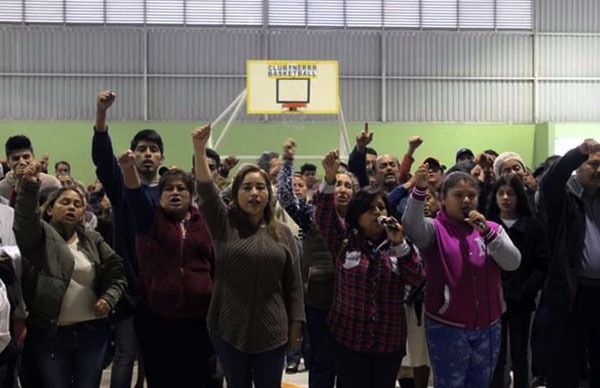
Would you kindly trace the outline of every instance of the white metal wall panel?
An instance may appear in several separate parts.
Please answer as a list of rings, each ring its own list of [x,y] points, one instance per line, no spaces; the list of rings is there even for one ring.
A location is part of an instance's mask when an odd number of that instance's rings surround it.
[[[600,109],[598,109],[598,103],[600,100],[600,83],[596,82],[572,82],[562,81],[560,82],[540,82],[538,86],[539,90],[539,111],[538,113],[539,121],[559,122],[574,121],[583,121],[596,122],[600,121]],[[600,128],[597,135],[600,136]]]
[[[536,0],[536,8],[537,30],[543,32],[600,32],[600,1],[596,0]]]
[[[95,96],[100,90],[113,89],[118,93],[119,100],[110,113],[112,119],[141,120],[142,104],[142,79],[69,77],[0,77],[0,118],[8,120],[27,120],[31,119],[58,120],[83,119],[92,120],[95,110]]]
[[[446,33],[399,32],[388,34],[386,42],[387,75],[394,76],[480,76],[494,77],[501,76],[524,77],[532,75],[532,42],[530,36],[523,34],[499,34],[479,32],[450,34]]]
[[[247,59],[258,59],[261,55],[261,40],[260,31],[254,30],[224,30],[220,29],[210,30],[174,29],[151,29],[148,38],[148,72],[155,74],[232,74],[245,75],[245,63]]]
[[[532,83],[522,82],[438,81],[394,81],[389,83],[387,90],[388,121],[425,122],[530,122],[532,115],[532,106],[531,102],[532,88]]]
[[[149,84],[149,120],[196,120],[202,122],[216,118],[240,93],[245,87],[245,79],[209,79],[187,78],[170,79],[166,78],[151,78]],[[245,105],[238,119],[245,120]]]
[[[539,71],[538,75],[542,77],[596,77],[600,76],[600,36],[540,36],[538,55]]]
[[[340,75],[379,75],[381,71],[380,56],[380,35],[375,32],[351,31],[292,30],[280,30],[269,32],[269,57],[275,59],[308,59],[339,60]]]
[[[141,45],[143,34],[140,30],[122,28],[58,27],[3,27],[0,31],[0,71],[7,72],[30,73],[124,73],[141,72],[142,64]]]

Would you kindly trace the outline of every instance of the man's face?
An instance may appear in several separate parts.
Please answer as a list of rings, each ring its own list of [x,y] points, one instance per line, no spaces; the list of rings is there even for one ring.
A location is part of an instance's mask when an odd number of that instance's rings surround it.
[[[372,154],[368,153],[366,155],[366,166],[367,170],[371,172],[375,172],[377,156],[377,155]]]
[[[140,140],[134,150],[135,157],[135,164],[137,169],[142,175],[155,174],[163,160],[163,156],[157,143]]]
[[[58,164],[55,171],[55,175],[58,176],[65,174],[70,174],[70,169],[68,165],[61,163],[59,164]]]
[[[276,181],[278,173],[279,173],[281,166],[281,161],[279,157],[275,157],[271,159],[269,167],[269,174],[273,181]]]
[[[23,172],[23,169],[34,162],[34,157],[32,151],[28,149],[22,149],[16,150],[11,152],[8,156],[7,161],[11,169],[15,172],[16,176],[21,176]]]
[[[443,172],[440,166],[438,165],[432,164],[429,168],[428,170],[427,183],[437,189],[440,187],[443,180]]]
[[[307,170],[302,174],[306,183],[307,188],[312,189],[316,181],[316,171]]]
[[[509,159],[502,165],[501,172],[502,175],[512,173],[516,175],[520,178],[522,182],[525,182],[525,177],[526,173],[524,167],[521,162],[515,159]]]
[[[592,190],[596,190],[600,189],[600,152],[589,155],[588,160],[583,163],[577,170],[577,176],[580,182],[587,188]]]
[[[386,154],[381,156],[377,159],[376,166],[376,179],[380,186],[382,187],[394,185],[398,183],[399,175],[399,167],[397,162],[395,158],[390,155]]]
[[[212,176],[215,177],[219,175],[217,164],[217,162],[215,159],[208,157],[206,158],[208,166],[208,167]]]

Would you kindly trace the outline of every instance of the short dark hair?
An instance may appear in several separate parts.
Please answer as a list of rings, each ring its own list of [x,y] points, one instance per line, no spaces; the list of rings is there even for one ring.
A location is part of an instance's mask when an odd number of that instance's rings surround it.
[[[154,143],[159,147],[161,154],[164,154],[164,148],[162,139],[160,135],[155,130],[151,129],[143,129],[136,133],[131,141],[130,146],[130,150],[135,151],[139,142],[144,141]]]
[[[388,215],[391,215],[391,210],[387,196],[383,191],[374,189],[370,187],[366,186],[355,193],[349,203],[346,214],[346,221],[351,229],[361,232],[359,225],[359,220],[360,216],[371,208],[371,204],[376,197],[381,197],[385,205]]]
[[[194,185],[192,177],[189,173],[177,168],[169,169],[162,174],[159,180],[158,186],[159,188],[159,195],[163,195],[162,194],[167,184],[177,180],[181,180],[184,184],[192,196],[194,193]]]
[[[58,166],[62,164],[67,166],[70,172],[71,168],[71,164],[66,161],[59,161],[57,162],[56,162],[54,166],[55,170],[59,167]]]
[[[497,204],[496,195],[500,187],[504,185],[510,186],[515,192],[517,200],[516,207],[516,211],[519,217],[527,216],[531,216],[533,215],[527,194],[526,195],[525,187],[522,181],[517,175],[511,173],[500,175],[490,194],[488,202],[488,217],[494,220],[499,220],[500,214],[500,210]]]
[[[309,163],[304,163],[300,168],[300,173],[303,174],[307,171],[316,171],[317,167],[313,164]]]
[[[215,160],[217,170],[221,167],[221,162],[219,153],[213,149],[209,148],[205,148],[205,156],[209,158]],[[192,155],[192,169],[196,168],[195,167],[195,155]]]
[[[17,150],[27,149],[33,153],[33,149],[32,144],[30,140],[27,136],[23,135],[16,135],[8,138],[5,144],[5,150],[6,156],[10,156],[12,152],[19,151]]]
[[[215,160],[217,169],[219,169],[221,166],[221,161],[219,153],[215,150],[211,148],[206,148],[205,151],[206,157]]]
[[[279,156],[280,155],[276,152],[272,151],[264,151],[260,156],[257,161],[257,166],[268,173],[271,167],[270,163],[274,158],[278,158]]]
[[[370,155],[378,156],[378,154],[376,150],[374,148],[370,147],[366,147],[366,154],[372,154]]]
[[[476,178],[469,173],[464,172],[460,171],[456,171],[446,175],[443,181],[441,188],[441,192],[445,197],[448,191],[455,186],[461,182],[465,181],[471,184],[475,188],[478,193],[479,191],[479,183]]]

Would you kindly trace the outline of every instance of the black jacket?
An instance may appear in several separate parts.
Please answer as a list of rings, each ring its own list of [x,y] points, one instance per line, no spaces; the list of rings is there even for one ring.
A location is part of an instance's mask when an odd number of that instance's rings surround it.
[[[501,224],[507,232],[511,240],[521,253],[521,263],[518,269],[514,271],[502,271],[502,277],[503,290],[508,312],[517,312],[521,313],[534,311],[536,306],[535,301],[536,295],[543,286],[548,266],[549,259],[546,240],[541,222],[534,217],[526,217],[518,219],[510,229],[499,219],[491,219]]]
[[[545,175],[541,183],[541,190],[540,205],[546,219],[547,238],[549,243],[550,261],[542,302],[557,313],[565,313],[570,312],[576,295],[578,284],[578,276],[577,269],[582,261],[585,232],[585,218],[583,201],[567,188],[567,183],[572,173],[587,159],[587,155],[582,154],[576,147],[568,152],[551,166]]]

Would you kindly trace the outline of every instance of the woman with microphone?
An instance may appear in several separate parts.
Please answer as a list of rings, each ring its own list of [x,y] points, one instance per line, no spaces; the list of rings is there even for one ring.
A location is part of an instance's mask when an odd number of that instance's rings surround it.
[[[520,254],[504,230],[498,224],[487,221],[483,215],[476,211],[479,185],[476,179],[468,173],[457,172],[447,175],[442,184],[441,199],[442,209],[434,219],[425,218],[424,211],[427,184],[428,166],[423,164],[415,174],[415,183],[403,220],[407,235],[420,250],[427,269],[425,305],[426,319],[426,334],[436,388],[454,387],[479,388],[489,386],[491,374],[499,353],[500,343],[500,319],[504,306],[502,295],[501,270],[511,271],[519,268]]]
[[[331,151],[324,158],[325,179],[317,195],[315,219],[334,259],[335,272],[334,289],[334,298],[328,318],[330,334],[330,348],[342,388],[393,388],[398,370],[405,352],[406,336],[406,324],[404,308],[404,291],[407,283],[417,285],[423,280],[422,268],[413,248],[405,241],[402,227],[396,220],[388,216],[390,212],[386,194],[367,188],[357,191],[348,205],[344,224],[336,211],[334,196],[336,176],[340,163],[338,151]]]

